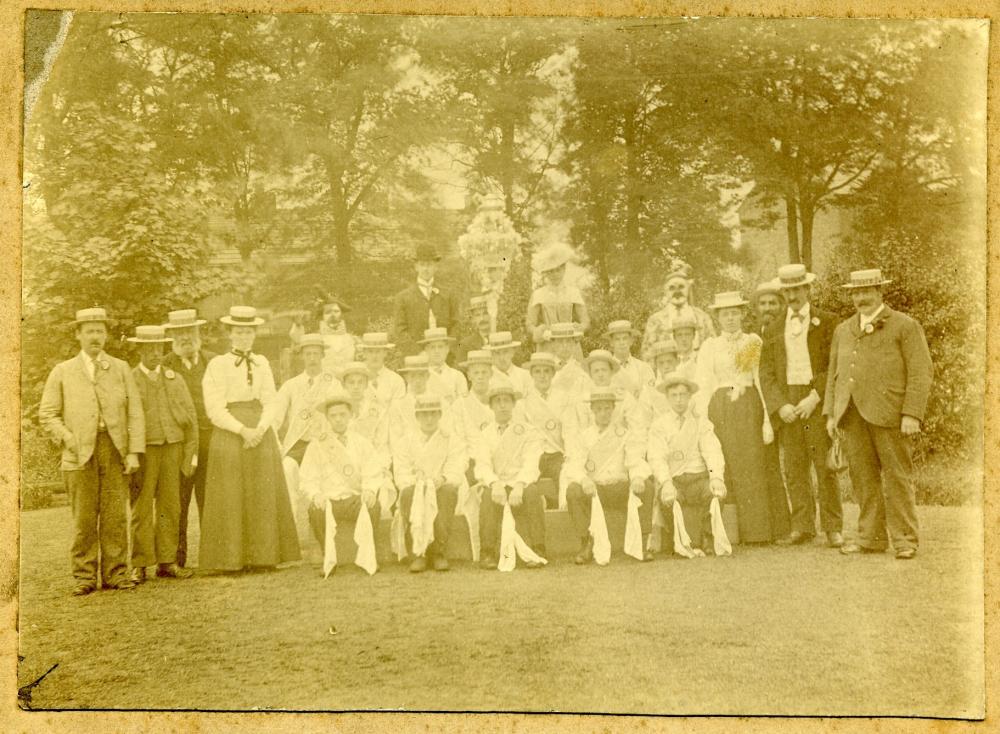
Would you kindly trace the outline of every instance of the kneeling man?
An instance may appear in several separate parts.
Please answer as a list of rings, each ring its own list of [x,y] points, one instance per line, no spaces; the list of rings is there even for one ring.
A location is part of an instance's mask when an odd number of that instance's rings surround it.
[[[593,387],[588,400],[593,416],[592,423],[569,445],[567,460],[564,470],[568,478],[567,501],[570,515],[582,547],[575,559],[576,564],[584,564],[593,560],[594,537],[590,533],[592,499],[596,493],[603,507],[627,508],[630,493],[640,497],[639,517],[644,549],[650,532],[654,494],[650,470],[643,457],[643,446],[630,438],[629,431],[612,421],[620,396],[614,387]],[[653,554],[648,550],[643,552],[642,560],[652,560]]]

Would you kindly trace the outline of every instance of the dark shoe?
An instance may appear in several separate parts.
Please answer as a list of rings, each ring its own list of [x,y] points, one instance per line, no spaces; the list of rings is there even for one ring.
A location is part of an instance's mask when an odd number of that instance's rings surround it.
[[[416,556],[411,563],[408,570],[412,573],[421,573],[427,569],[427,562],[425,556]]]
[[[95,587],[92,583],[78,583],[75,587],[72,593],[73,596],[84,596],[89,594],[95,591]]]
[[[650,550],[646,549],[643,554],[643,562],[654,561],[655,557],[654,553]]]
[[[107,588],[111,590],[127,590],[134,589],[137,585],[137,583],[127,578],[124,578],[116,582],[108,584]]]
[[[900,550],[896,551],[895,557],[899,560],[909,560],[914,558],[916,554],[916,548],[905,548]]]
[[[879,549],[872,549],[864,547],[854,543],[849,544],[846,544],[840,547],[840,553],[845,555],[858,554],[858,553],[865,554],[878,554],[884,552]]]
[[[146,569],[143,567],[137,567],[132,569],[130,577],[130,580],[136,585],[143,583],[146,579]]]
[[[173,564],[160,564],[156,573],[157,577],[169,578],[186,579],[194,576],[193,571],[182,567],[175,563]]]
[[[832,548],[839,548],[843,546],[844,542],[842,534],[837,531],[829,531],[827,534],[827,545]]]
[[[433,566],[434,570],[439,572],[448,571],[450,567],[449,563],[446,557],[442,556],[436,556],[433,562]]]
[[[525,568],[530,569],[537,569],[542,568],[545,564],[540,562],[532,561],[525,561],[524,564]]]
[[[496,556],[490,555],[486,555],[481,558],[480,563],[480,568],[486,570],[496,570],[498,565],[498,560]]]
[[[776,544],[784,546],[799,545],[807,543],[813,539],[814,535],[795,530],[794,529],[787,537],[777,540]]]
[[[593,555],[592,551],[593,547],[593,538],[589,536],[582,544],[580,552],[575,557],[573,562],[577,565],[583,565],[587,564],[593,560]]]

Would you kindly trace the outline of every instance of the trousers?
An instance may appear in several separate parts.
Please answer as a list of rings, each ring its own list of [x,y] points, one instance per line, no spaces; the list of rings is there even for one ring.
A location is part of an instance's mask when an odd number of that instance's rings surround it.
[[[710,507],[712,496],[710,488],[710,477],[708,472],[692,474],[683,474],[673,477],[672,481],[676,489],[676,499],[680,505],[686,530],[690,539],[692,548],[710,548],[712,543]],[[661,510],[667,537],[673,539],[673,505],[662,504]]]
[[[457,488],[450,484],[445,484],[437,488],[436,495],[438,511],[434,521],[434,540],[425,553],[428,557],[446,556],[452,521],[454,516],[457,503]],[[400,498],[400,508],[407,525],[406,539],[407,547],[412,549],[412,541],[409,530],[409,520],[414,491],[414,486],[403,488]]]
[[[578,483],[574,482],[567,486],[567,507],[577,536],[584,542],[589,536],[589,527],[591,519],[591,497],[584,494],[582,486]],[[605,510],[615,510],[626,511],[631,484],[626,480],[608,484],[597,484],[597,494]],[[643,503],[638,509],[641,531],[645,537],[651,530],[654,490],[652,479],[646,481],[643,492],[639,497]]]
[[[132,566],[137,569],[159,564],[170,564],[176,561],[179,537],[180,493],[180,469],[183,447],[181,441],[159,445],[147,445],[145,454],[142,460],[140,488],[138,496],[133,499],[131,523],[132,535]]]
[[[197,505],[200,519],[204,508],[209,448],[212,432],[211,428],[199,427],[199,444],[197,456],[197,465],[191,477],[180,476],[179,500],[178,541],[176,561],[181,567],[187,564],[187,533],[189,513],[191,502],[193,496]]]
[[[542,555],[545,547],[545,528],[543,495],[537,482],[526,486],[523,492],[522,503],[517,507],[511,507],[517,532],[525,542],[536,552]],[[480,532],[481,552],[484,557],[499,555],[500,534],[502,519],[503,505],[492,501],[490,486],[483,487],[480,509]],[[510,494],[510,486],[506,492]]]
[[[333,515],[339,526],[346,523],[355,524],[363,502],[359,494],[351,497],[332,501],[332,509]],[[325,540],[326,518],[325,507],[318,508],[310,504],[308,511],[309,522],[315,538],[321,547],[325,548]],[[373,534],[377,537],[381,516],[379,504],[376,502],[373,507],[367,509],[373,528]]]

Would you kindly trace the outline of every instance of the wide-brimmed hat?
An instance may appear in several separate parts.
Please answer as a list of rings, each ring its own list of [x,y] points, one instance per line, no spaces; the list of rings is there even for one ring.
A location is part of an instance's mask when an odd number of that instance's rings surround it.
[[[796,263],[779,266],[777,273],[777,280],[782,288],[792,288],[810,284],[815,281],[817,276],[814,273],[808,272],[804,264]]]
[[[618,402],[622,400],[622,397],[614,387],[595,387],[591,388],[589,395],[584,402],[592,403],[605,401]]]
[[[508,331],[490,333],[489,338],[489,342],[487,349],[494,351],[517,348],[521,346],[521,342],[513,340],[512,333]]]
[[[126,338],[128,342],[141,344],[164,343],[173,341],[173,339],[166,336],[163,325],[140,325],[135,327],[135,336]]]
[[[680,384],[686,385],[692,394],[698,391],[699,388],[697,383],[689,379],[682,374],[677,372],[672,372],[660,378],[656,385],[656,389],[665,392],[672,386]]]
[[[584,364],[588,372],[593,362],[604,362],[608,364],[613,372],[617,372],[621,365],[610,351],[602,349],[595,349],[590,352],[584,361]]]
[[[893,282],[888,279],[884,279],[881,270],[876,268],[850,272],[850,282],[840,287],[847,289],[877,287]]]
[[[670,329],[671,333],[675,332],[682,329],[691,329],[695,331],[699,331],[699,325],[695,317],[691,314],[683,313],[672,320]]]
[[[547,352],[536,352],[531,355],[529,360],[522,366],[529,371],[537,367],[545,367],[550,368],[556,371],[559,369],[559,359],[554,355]]]
[[[488,391],[488,401],[492,401],[493,398],[502,395],[509,395],[516,401],[522,397],[513,384],[508,378],[501,376],[495,376],[490,383]]]
[[[671,280],[680,279],[689,283],[691,280],[689,272],[683,269],[675,269],[667,275],[663,282],[665,287]]]
[[[335,405],[345,405],[351,408],[352,404],[351,399],[345,390],[341,389],[337,389],[332,391],[322,400],[317,403],[313,408],[318,412],[325,415],[329,408]]]
[[[629,320],[617,320],[609,323],[603,336],[605,337],[609,337],[617,333],[628,333],[635,337],[639,337],[640,331],[634,328]]]
[[[389,342],[388,334],[384,332],[367,332],[362,335],[361,342],[359,346],[364,349],[379,349],[390,350],[394,348],[395,344]]]
[[[343,381],[349,374],[358,374],[363,375],[366,379],[370,381],[370,375],[366,365],[362,362],[352,361],[345,364],[339,371],[339,378]]]
[[[421,243],[416,248],[414,258],[415,261],[438,261],[441,259],[441,255],[437,252],[436,248],[429,244]]]
[[[754,298],[757,299],[761,296],[767,294],[771,294],[780,296],[783,298],[784,296],[780,282],[777,278],[760,283],[754,291]]]
[[[448,335],[447,327],[435,327],[435,328],[424,329],[424,337],[422,340],[418,340],[417,344],[425,344],[442,341],[455,342],[454,338]]]
[[[322,335],[318,333],[310,333],[302,336],[298,342],[294,346],[295,350],[300,351],[305,348],[310,347],[317,347],[321,348],[325,351],[328,347],[327,343]]]
[[[581,338],[582,334],[574,323],[566,322],[553,324],[545,331],[545,340],[566,339],[577,339]]]
[[[426,355],[420,354],[421,355],[406,356],[402,367],[395,370],[400,373],[424,371],[429,371],[429,362]]]
[[[206,320],[198,318],[196,309],[181,309],[168,312],[168,322],[162,326],[166,329],[194,327],[206,324]]]
[[[466,356],[466,360],[459,363],[460,367],[467,368],[473,365],[484,365],[492,367],[493,361],[491,353],[487,350],[470,350]]]
[[[440,397],[425,394],[416,397],[415,400],[414,413],[443,412],[443,406]]]
[[[744,299],[738,291],[730,291],[728,292],[720,292],[715,295],[713,303],[708,306],[709,309],[718,310],[729,308],[739,308],[748,305],[748,301]]]
[[[650,357],[654,359],[660,355],[669,353],[678,354],[679,349],[675,341],[671,339],[656,341],[650,349]]]
[[[336,305],[340,308],[342,312],[348,312],[352,310],[350,306],[342,299],[336,295],[328,294],[324,294],[320,299],[322,303],[322,308],[324,309],[329,305]]]
[[[574,252],[569,246],[563,243],[556,243],[542,250],[535,256],[534,267],[538,272],[543,273],[553,270],[564,265],[574,258]]]
[[[221,323],[232,326],[260,326],[266,322],[263,318],[258,317],[256,308],[251,306],[231,306],[228,315],[224,316],[219,319]]]
[[[93,307],[76,311],[73,323],[78,324],[96,322],[108,324],[111,321],[107,315],[106,310],[100,307]]]

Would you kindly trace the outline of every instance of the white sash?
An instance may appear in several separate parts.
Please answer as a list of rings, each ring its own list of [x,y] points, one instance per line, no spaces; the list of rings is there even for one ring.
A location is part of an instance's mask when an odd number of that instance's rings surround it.
[[[599,565],[606,565],[610,562],[611,546],[604,512],[596,488],[591,503],[591,519],[589,529],[590,534],[593,540],[593,553],[595,562]]]
[[[430,482],[420,476],[414,486],[409,518],[413,552],[414,556],[422,556],[434,539],[434,522],[438,513],[436,491]]]
[[[629,491],[626,518],[624,545],[624,552],[637,560],[643,560],[644,556],[643,552],[641,527],[638,509],[643,503],[638,496]]]
[[[362,501],[355,525],[353,538],[358,547],[354,564],[364,569],[370,576],[377,571],[377,562],[373,529],[367,508]],[[328,500],[325,509],[326,516],[323,569],[325,579],[337,565],[337,554],[335,541],[337,525],[332,508],[332,500]]]
[[[713,497],[710,504],[710,509],[711,525],[713,536],[714,551],[717,556],[731,555],[732,551],[732,547],[725,529],[722,517],[720,502],[718,497]]]
[[[516,565],[516,559],[520,557],[522,561],[546,564],[547,560],[537,555],[523,540],[516,531],[515,521],[509,504],[505,504],[503,511],[498,569],[503,572],[513,571]]]
[[[399,507],[397,506],[391,520],[390,531],[390,546],[398,561],[402,561],[406,557],[407,553],[405,542],[405,520]]]

